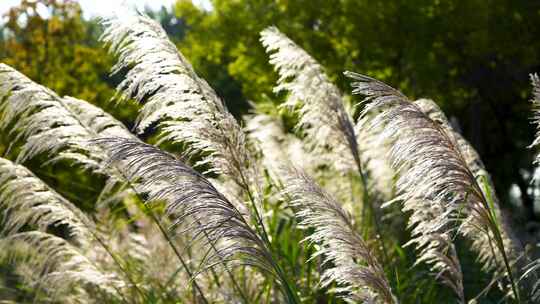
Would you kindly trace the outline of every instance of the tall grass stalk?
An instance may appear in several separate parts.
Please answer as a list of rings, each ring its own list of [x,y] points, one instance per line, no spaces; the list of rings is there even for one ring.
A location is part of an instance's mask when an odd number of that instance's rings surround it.
[[[475,176],[471,171],[461,152],[444,128],[427,116],[419,107],[400,92],[379,81],[366,76],[346,71],[347,76],[354,80],[352,84],[354,88],[353,93],[366,96],[364,109],[362,115],[373,111],[377,113],[371,123],[373,126],[384,125],[384,131],[382,136],[393,139],[391,151],[392,166],[400,171],[400,177],[397,184],[401,194],[399,198],[414,209],[415,200],[441,201],[445,211],[451,216],[460,215],[461,208],[472,218],[479,229],[477,233],[493,234],[498,253],[502,256],[514,296],[520,303],[520,294],[506,253],[506,249],[496,220],[493,216],[490,205]]]
[[[166,213],[174,219],[174,226],[186,222],[191,218],[195,219],[182,231],[189,231],[193,243],[207,232],[210,237],[209,242],[213,242],[218,250],[211,255],[204,265],[205,270],[224,261],[234,262],[238,265],[252,266],[276,278],[285,297],[289,303],[299,303],[298,296],[290,281],[275,258],[267,240],[263,239],[257,231],[253,230],[238,209],[203,176],[171,155],[149,145],[136,141],[117,138],[109,138],[96,141],[111,153],[111,161],[120,163],[123,167],[126,176],[136,178],[141,181],[141,187],[148,193],[150,201],[157,200],[165,200],[167,204]]]
[[[144,294],[133,280],[129,272],[125,270],[121,263],[96,231],[95,224],[70,202],[56,192],[24,167],[0,158],[0,200],[4,206],[3,214],[8,220],[3,222],[4,232],[9,236],[25,235],[18,231],[27,226],[37,226],[38,230],[44,231],[42,237],[54,237],[45,232],[49,226],[55,226],[66,225],[69,229],[69,234],[82,248],[89,248],[93,239],[106,251],[139,294],[144,298]],[[52,249],[60,253],[63,249]],[[118,289],[119,295],[124,296]],[[117,289],[115,285],[111,284],[113,288]],[[56,244],[56,240],[51,243]]]
[[[274,89],[275,93],[284,91],[289,94],[286,101],[282,106],[292,109],[299,114],[300,118],[296,128],[305,131],[308,143],[319,157],[324,157],[341,171],[356,171],[360,177],[363,191],[362,200],[364,208],[368,208],[375,228],[375,236],[380,245],[386,266],[389,265],[390,259],[384,243],[380,220],[376,211],[375,202],[371,196],[366,174],[361,161],[355,129],[350,116],[345,108],[341,94],[336,86],[332,84],[324,72],[322,66],[305,51],[275,27],[269,27],[261,32],[261,41],[266,50],[270,55],[270,61],[279,75],[278,84]],[[327,149],[332,149],[328,153]]]
[[[284,193],[291,198],[291,204],[297,209],[295,212],[301,224],[307,228],[314,229],[314,233],[307,237],[307,240],[321,246],[313,257],[322,256],[328,268],[323,273],[321,279],[322,286],[326,287],[335,282],[341,286],[337,291],[345,293],[344,298],[351,301],[364,301],[368,303],[397,303],[396,299],[392,293],[382,267],[369,249],[367,245],[356,231],[350,217],[330,195],[323,190],[309,177],[304,173],[295,169],[290,169],[284,178],[286,184]]]

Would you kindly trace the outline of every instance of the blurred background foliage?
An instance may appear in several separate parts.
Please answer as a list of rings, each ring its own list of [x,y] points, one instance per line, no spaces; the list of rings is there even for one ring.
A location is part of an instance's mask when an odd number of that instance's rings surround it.
[[[539,213],[534,206],[539,199],[537,191],[529,185],[533,176],[532,151],[526,148],[533,138],[533,128],[529,126],[530,106],[528,100],[530,96],[529,73],[540,71],[540,2],[523,0],[424,1],[347,0],[333,1],[318,0],[274,1],[250,0],[213,0],[211,10],[202,9],[191,2],[179,0],[174,6],[155,11],[147,9],[146,13],[159,20],[172,39],[194,66],[197,72],[208,81],[226,101],[232,113],[238,117],[249,112],[253,105],[278,104],[284,98],[271,92],[277,78],[259,41],[259,31],[270,25],[275,25],[305,49],[323,65],[334,82],[346,93],[351,92],[342,72],[346,69],[373,76],[399,88],[412,98],[428,97],[436,101],[480,153],[496,184],[497,189],[506,207],[510,207],[510,193],[519,193],[523,208],[514,208],[516,214],[532,223],[538,219]],[[113,60],[98,40],[101,30],[97,19],[85,20],[77,1],[40,0],[34,1],[23,0],[20,5],[12,8],[4,17],[0,34],[0,60],[14,67],[34,80],[54,90],[61,95],[71,95],[98,105],[132,127],[137,105],[117,106],[106,101],[113,96],[117,79],[108,76]],[[90,208],[97,192],[82,191],[101,180],[91,181],[67,165],[58,165],[40,174],[40,161],[27,165],[48,182],[59,187],[62,194],[72,193],[80,187],[81,194],[72,199],[81,205]],[[2,154],[10,154],[6,149],[11,143],[0,133]],[[38,5],[46,6],[49,12],[45,17],[36,9]]]

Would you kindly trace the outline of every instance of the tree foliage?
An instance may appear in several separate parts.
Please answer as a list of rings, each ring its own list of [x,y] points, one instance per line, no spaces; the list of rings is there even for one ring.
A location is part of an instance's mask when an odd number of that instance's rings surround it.
[[[115,92],[108,75],[108,70],[112,63],[112,58],[97,42],[101,30],[96,21],[82,19],[82,12],[78,3],[74,1],[44,0],[35,1],[23,0],[20,5],[10,9],[6,16],[7,20],[3,28],[4,36],[0,46],[0,60],[20,71],[35,81],[49,87],[61,96],[68,95],[80,98],[102,106],[106,105],[105,101],[111,98]],[[113,109],[108,107],[117,115],[125,119],[129,119],[130,109]]]

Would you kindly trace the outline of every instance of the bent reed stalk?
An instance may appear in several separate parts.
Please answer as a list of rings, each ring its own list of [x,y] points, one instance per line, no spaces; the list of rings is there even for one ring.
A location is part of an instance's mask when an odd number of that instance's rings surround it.
[[[385,265],[389,265],[390,259],[385,245],[379,216],[368,182],[368,177],[359,153],[359,145],[352,119],[345,108],[341,94],[338,88],[330,82],[321,65],[305,51],[275,27],[268,27],[260,33],[260,40],[270,57],[270,62],[279,75],[278,84],[274,89],[275,93],[284,92],[288,93],[285,103],[281,105],[294,111],[300,116],[296,128],[305,132],[307,143],[315,155],[325,158],[329,162],[333,163],[337,170],[343,172],[356,171],[360,178],[363,190],[362,197],[363,208],[368,208],[375,228],[375,236],[380,245]]]
[[[502,257],[513,294],[518,302],[521,302],[520,294],[508,256],[497,218],[494,213],[493,202],[483,191],[459,149],[443,128],[427,116],[419,107],[400,92],[377,80],[367,76],[351,72],[345,72],[346,76],[352,79],[353,93],[365,96],[362,114],[364,116],[371,112],[377,113],[371,122],[372,126],[384,125],[384,131],[382,136],[393,139],[390,155],[393,167],[399,172],[400,176],[397,182],[397,188],[400,193],[399,200],[403,201],[403,205],[410,205],[414,210],[415,200],[441,201],[448,215],[458,220],[463,212],[473,220],[478,233],[487,234],[488,238],[493,238],[497,251]],[[474,235],[466,234],[465,237],[474,239]]]

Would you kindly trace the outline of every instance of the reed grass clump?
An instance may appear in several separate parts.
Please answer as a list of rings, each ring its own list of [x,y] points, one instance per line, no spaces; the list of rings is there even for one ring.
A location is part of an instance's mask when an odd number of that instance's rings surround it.
[[[536,303],[540,298],[539,263],[534,249],[528,250],[518,239],[487,170],[471,144],[453,128],[437,103],[428,99],[411,100],[401,92],[374,78],[351,72],[344,73],[352,82],[353,92],[341,92],[319,62],[274,26],[261,31],[261,41],[279,77],[274,90],[285,97],[281,105],[271,109],[258,107],[238,121],[208,83],[203,80],[157,22],[142,14],[104,18],[102,41],[116,59],[111,73],[121,78],[114,101],[121,108],[127,100],[137,102],[138,112],[133,131],[91,102],[58,95],[5,64],[0,64],[0,129],[9,140],[7,151],[0,160],[0,279],[0,301],[44,303],[476,303]],[[43,172],[56,172],[64,163],[86,177],[102,180],[87,187],[98,193],[91,207],[76,204],[79,193],[57,190],[59,181]],[[539,126],[540,80],[532,75],[534,125]],[[33,162],[41,162],[43,170],[31,170]],[[350,93],[364,97],[358,102]],[[537,137],[531,146],[536,147],[540,141]]]

